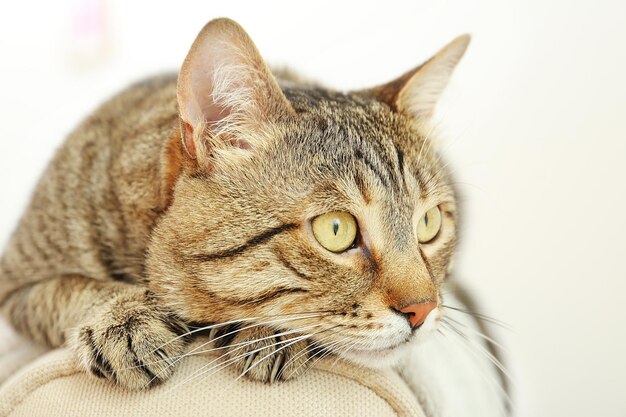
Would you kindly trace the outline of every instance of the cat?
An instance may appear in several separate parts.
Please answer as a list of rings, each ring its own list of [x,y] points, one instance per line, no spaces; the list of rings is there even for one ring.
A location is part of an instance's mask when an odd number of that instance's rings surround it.
[[[210,21],[196,37],[178,75],[163,75],[135,84],[100,107],[69,136],[45,172],[0,261],[0,310],[16,329],[36,341],[55,348],[64,344],[73,349],[85,371],[133,390],[153,386],[169,379],[192,334],[206,327],[228,363],[253,380],[271,382],[290,379],[302,373],[315,357],[330,354],[364,365],[396,363],[411,343],[436,329],[443,316],[442,285],[448,275],[457,237],[458,209],[450,175],[430,142],[430,122],[436,103],[468,45],[468,35],[457,38],[423,64],[386,84],[345,94],[327,89],[283,71],[271,72],[246,32],[236,22],[223,18]]]

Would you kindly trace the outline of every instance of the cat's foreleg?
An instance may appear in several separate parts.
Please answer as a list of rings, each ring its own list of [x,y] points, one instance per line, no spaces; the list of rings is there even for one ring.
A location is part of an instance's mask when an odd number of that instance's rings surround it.
[[[182,354],[187,340],[179,336],[188,332],[185,325],[161,309],[145,287],[116,282],[104,282],[80,276],[64,276],[23,286],[6,295],[1,305],[1,311],[17,330],[37,341],[55,347],[65,344],[75,351],[79,361],[86,371],[132,389],[146,388],[157,384],[170,377],[173,371],[174,357]]]

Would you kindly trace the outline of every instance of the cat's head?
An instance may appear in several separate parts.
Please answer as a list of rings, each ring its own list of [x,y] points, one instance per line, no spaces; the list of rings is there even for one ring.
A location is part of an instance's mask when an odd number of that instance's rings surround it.
[[[175,179],[168,208],[155,229],[147,258],[152,290],[173,310],[188,321],[205,322],[249,320],[281,330],[296,330],[343,356],[361,362],[393,356],[399,346],[437,324],[441,307],[440,286],[448,270],[455,243],[456,206],[454,193],[444,164],[433,149],[429,120],[438,99],[469,42],[467,35],[456,39],[426,63],[390,83],[367,90],[343,93],[276,80],[243,29],[231,20],[221,19],[210,22],[199,34],[184,63],[178,79],[178,98],[182,132],[164,149],[164,175]]]

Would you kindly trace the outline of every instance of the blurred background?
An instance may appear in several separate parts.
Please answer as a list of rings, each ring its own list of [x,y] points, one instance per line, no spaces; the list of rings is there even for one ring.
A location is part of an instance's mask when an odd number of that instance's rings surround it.
[[[515,0],[342,2],[336,1],[295,2],[187,1],[58,0],[4,3],[0,17],[0,247],[6,242],[43,168],[68,132],[103,100],[136,79],[167,70],[177,70],[197,32],[212,17],[229,16],[244,26],[270,64],[286,65],[328,85],[342,89],[360,88],[385,82],[422,62],[455,36],[468,31],[474,38],[438,109],[437,120],[443,134],[439,146],[453,168],[464,202],[465,218],[456,274],[480,303],[479,311],[507,323],[513,330],[495,329],[497,339],[507,347],[506,365],[512,372],[516,416],[626,416],[626,295],[626,186],[626,2],[618,1]]]

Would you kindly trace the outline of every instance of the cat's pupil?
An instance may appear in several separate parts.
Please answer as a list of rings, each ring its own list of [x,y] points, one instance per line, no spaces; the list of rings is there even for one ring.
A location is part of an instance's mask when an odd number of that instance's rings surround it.
[[[424,217],[425,225],[428,226],[428,221],[429,221],[427,212]]]
[[[333,222],[333,232],[335,236],[337,235],[339,227],[339,221],[338,219],[334,219]]]

